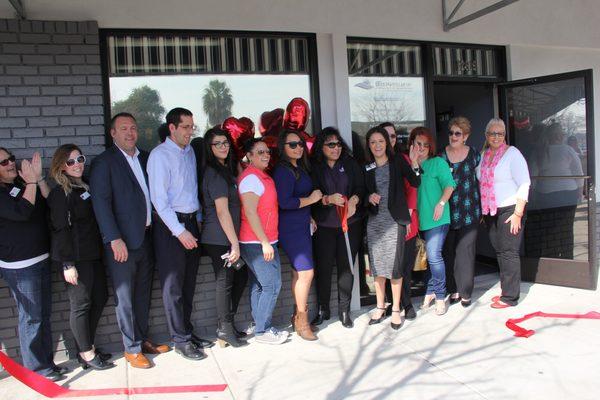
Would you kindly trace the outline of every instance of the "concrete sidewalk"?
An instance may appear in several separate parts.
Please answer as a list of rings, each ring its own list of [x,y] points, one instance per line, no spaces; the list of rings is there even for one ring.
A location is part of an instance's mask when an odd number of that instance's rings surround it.
[[[515,308],[496,310],[489,307],[491,297],[499,294],[498,275],[493,274],[477,277],[473,306],[466,309],[454,304],[445,316],[436,316],[433,311],[421,312],[415,321],[407,322],[397,333],[389,327],[389,318],[379,325],[368,326],[368,308],[355,314],[355,328],[346,330],[335,318],[321,328],[318,342],[306,342],[292,334],[290,342],[280,346],[259,345],[250,340],[250,345],[239,349],[215,347],[207,351],[209,358],[199,362],[186,361],[173,352],[154,357],[155,368],[144,370],[130,369],[121,356],[116,359],[117,368],[99,372],[83,371],[70,362],[74,369],[62,384],[74,389],[92,389],[96,388],[227,384],[227,390],[219,392],[131,395],[135,399],[397,399],[597,399],[600,395],[600,320],[549,319],[539,318],[524,322],[523,326],[537,331],[531,338],[516,338],[505,326],[506,320],[537,311],[564,313],[585,313],[592,310],[600,311],[600,296],[598,292],[536,284],[522,284],[522,302]],[[4,373],[0,382],[0,399],[20,400],[45,398]],[[98,396],[97,399],[125,399],[129,396]],[[417,306],[421,299],[414,299]]]

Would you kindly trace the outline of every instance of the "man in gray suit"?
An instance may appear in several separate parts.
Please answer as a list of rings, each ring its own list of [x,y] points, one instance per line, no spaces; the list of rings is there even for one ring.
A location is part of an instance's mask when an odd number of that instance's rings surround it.
[[[149,368],[153,365],[143,354],[157,354],[169,351],[170,347],[166,345],[156,345],[148,340],[148,317],[151,297],[152,275],[154,264],[151,240],[151,205],[146,172],[148,153],[137,149],[136,145],[138,136],[136,119],[130,113],[120,113],[112,118],[110,131],[114,144],[96,158],[92,164],[90,176],[90,189],[94,211],[103,240],[107,267],[113,282],[115,297],[117,320],[122,333],[126,359],[134,368]]]

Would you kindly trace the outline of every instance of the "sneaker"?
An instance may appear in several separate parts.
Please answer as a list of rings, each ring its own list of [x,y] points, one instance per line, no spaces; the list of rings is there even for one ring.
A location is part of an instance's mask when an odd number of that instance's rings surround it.
[[[278,345],[284,343],[287,339],[290,333],[286,331],[280,331],[272,327],[272,328],[265,332],[261,334],[255,334],[255,338],[257,343],[270,344]]]
[[[249,336],[254,334],[255,330],[255,324],[254,322],[250,322],[248,326],[243,332],[244,332]]]

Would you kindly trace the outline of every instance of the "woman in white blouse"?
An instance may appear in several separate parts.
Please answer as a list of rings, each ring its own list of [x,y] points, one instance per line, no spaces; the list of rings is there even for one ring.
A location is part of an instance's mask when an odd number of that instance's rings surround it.
[[[477,171],[480,187],[482,211],[491,242],[495,250],[500,270],[501,294],[492,299],[491,308],[504,308],[517,305],[519,299],[521,274],[519,250],[523,235],[524,209],[527,202],[530,184],[530,178],[527,164],[521,152],[515,147],[507,145],[505,141],[506,131],[504,121],[493,117],[486,126],[486,141],[482,155],[482,160]]]

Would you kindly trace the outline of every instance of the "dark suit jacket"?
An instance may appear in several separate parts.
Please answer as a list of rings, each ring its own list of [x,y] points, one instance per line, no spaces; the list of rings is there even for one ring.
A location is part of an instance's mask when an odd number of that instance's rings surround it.
[[[388,187],[388,208],[393,219],[398,223],[404,225],[409,225],[411,221],[408,209],[404,184],[404,178],[408,181],[411,186],[416,187],[420,186],[420,176],[417,176],[401,154],[389,160],[388,164],[390,181]],[[370,214],[378,214],[379,206],[374,206],[368,202],[369,195],[377,192],[375,176],[375,167],[374,163],[366,166],[367,171],[365,174],[366,192],[365,201]]]
[[[145,195],[125,157],[119,148],[114,145],[94,159],[91,167],[90,178],[90,189],[94,211],[101,234],[103,243],[108,243],[119,238],[123,239],[129,249],[139,249],[144,242],[147,213]],[[148,156],[147,152],[140,150],[139,159],[147,184],[148,180],[146,170]]]

